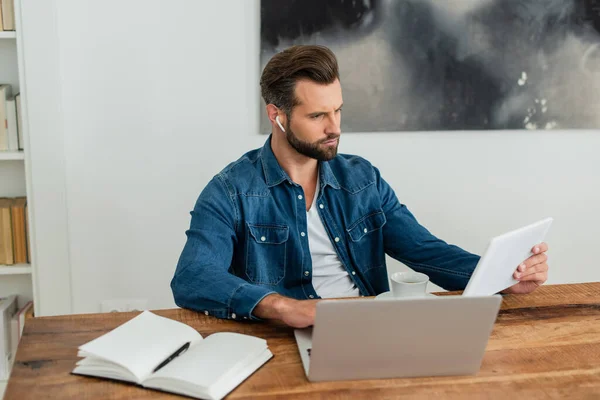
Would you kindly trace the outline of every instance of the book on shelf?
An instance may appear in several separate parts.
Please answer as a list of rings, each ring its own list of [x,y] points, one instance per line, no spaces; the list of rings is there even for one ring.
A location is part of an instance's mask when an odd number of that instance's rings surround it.
[[[30,240],[29,238],[30,234],[28,218],[28,205],[26,201],[24,209],[25,226],[26,230],[25,239],[26,237],[27,260],[27,263],[30,264],[31,262],[31,251]]]
[[[20,197],[11,200],[11,211],[13,242],[14,264],[24,264],[28,263],[27,231],[25,215],[25,206],[28,200],[24,197]]]
[[[146,388],[164,391],[202,399],[220,399],[236,387],[272,357],[265,340],[257,337],[236,333],[225,332],[212,334],[204,338],[193,328],[183,323],[157,315],[148,311],[144,312],[106,334],[79,347],[78,357],[85,357],[78,361],[73,374],[86,375],[130,382]]]
[[[27,201],[26,197],[20,197],[16,198],[0,198],[0,265],[5,265],[24,264],[29,263],[30,255],[27,219]]]
[[[16,111],[17,117],[17,132],[18,136],[19,150],[24,150],[23,127],[22,117],[21,104],[21,96],[19,92],[15,96]]]
[[[15,23],[14,4],[14,0],[1,0],[2,20],[2,30],[7,31],[15,31]]]
[[[20,94],[15,95],[15,97],[11,97],[12,89],[10,84],[0,84],[0,151],[16,151],[23,150],[24,146],[23,139],[23,134],[21,131],[22,123]]]
[[[0,333],[3,336],[0,341],[0,380],[7,380],[10,374],[10,370],[14,355],[12,351],[11,334],[11,320],[18,308],[17,303],[17,295],[12,295],[0,299]]]
[[[9,151],[19,151],[19,138],[17,128],[17,124],[16,103],[14,99],[7,99],[5,105],[6,103],[6,128],[8,141],[7,145]]]
[[[9,139],[6,119],[7,115],[7,105],[6,103],[10,96],[11,92],[11,86],[6,84],[0,84],[0,151],[5,151],[9,150]]]
[[[0,198],[0,265],[14,265],[14,260],[13,243],[12,228],[11,205],[12,203],[10,199],[6,199]]]

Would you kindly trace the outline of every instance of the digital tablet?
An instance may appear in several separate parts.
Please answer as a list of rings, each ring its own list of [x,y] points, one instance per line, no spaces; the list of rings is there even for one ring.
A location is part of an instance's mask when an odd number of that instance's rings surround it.
[[[535,223],[493,238],[490,242],[484,254],[478,263],[464,291],[462,296],[483,296],[495,294],[520,282],[512,276],[519,265],[533,254],[532,250],[535,245],[543,242],[553,220],[552,218],[547,218]]]

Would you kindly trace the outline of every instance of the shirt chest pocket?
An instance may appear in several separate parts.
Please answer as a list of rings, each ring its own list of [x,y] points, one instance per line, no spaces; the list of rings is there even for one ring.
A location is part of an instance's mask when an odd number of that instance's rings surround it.
[[[289,236],[289,227],[281,225],[264,225],[247,223],[246,252],[246,275],[251,282],[259,284],[276,285],[283,279],[285,275],[287,255],[287,243]]]
[[[385,257],[383,235],[383,227],[386,222],[384,211],[380,210],[368,214],[353,223],[347,230],[348,235],[350,239],[349,244],[351,254],[355,262],[362,270],[366,270],[385,265]]]

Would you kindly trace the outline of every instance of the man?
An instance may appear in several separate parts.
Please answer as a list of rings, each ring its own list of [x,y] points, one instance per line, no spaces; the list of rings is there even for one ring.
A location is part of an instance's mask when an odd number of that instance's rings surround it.
[[[343,102],[336,57],[329,49],[319,46],[294,46],[274,56],[265,67],[261,79],[261,89],[273,131],[263,147],[249,152],[217,174],[202,191],[193,210],[190,229],[186,233],[188,238],[178,263],[171,285],[177,305],[218,317],[241,320],[256,319],[275,319],[297,328],[313,325],[317,298],[372,296],[389,290],[385,258],[386,253],[412,268],[430,276],[431,281],[448,290],[464,289],[480,257],[436,238],[420,224],[400,201],[376,168],[363,158],[337,153]],[[514,276],[521,281],[505,293],[529,293],[547,280],[546,243],[534,247],[534,255],[517,268]]]

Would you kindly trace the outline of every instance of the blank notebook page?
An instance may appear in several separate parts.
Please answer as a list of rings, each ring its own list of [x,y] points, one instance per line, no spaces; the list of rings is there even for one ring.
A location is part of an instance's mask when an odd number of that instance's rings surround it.
[[[201,336],[196,330],[185,324],[145,311],[141,314],[110,332],[80,347],[79,349],[94,356],[100,357],[125,366],[141,380],[147,376],[161,362],[167,358],[186,342],[201,340]]]
[[[247,365],[267,347],[266,340],[245,335],[230,333],[220,333],[211,335],[166,366],[155,373],[151,378],[172,378],[189,382],[208,388],[234,367]]]

